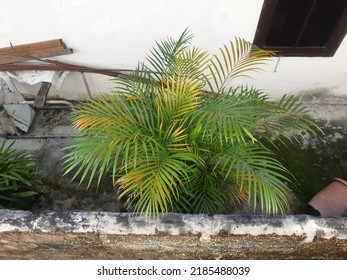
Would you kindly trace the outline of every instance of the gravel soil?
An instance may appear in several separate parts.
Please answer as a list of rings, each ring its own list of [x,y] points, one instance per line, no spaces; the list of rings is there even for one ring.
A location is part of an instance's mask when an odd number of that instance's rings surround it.
[[[85,233],[81,234],[56,232],[57,233],[27,232],[7,232],[0,234],[0,259],[15,260],[29,260],[106,260],[115,259],[120,260],[153,259],[157,260],[222,259],[237,259],[254,260],[261,259],[265,260],[274,259],[311,259],[330,260],[347,259],[347,240],[328,239],[316,239],[311,242],[305,242],[304,238],[295,236],[288,236],[266,235],[261,236],[239,235],[226,235],[213,236],[210,241],[200,241],[199,236],[193,235],[174,236],[161,234],[153,235],[111,235],[92,233]]]

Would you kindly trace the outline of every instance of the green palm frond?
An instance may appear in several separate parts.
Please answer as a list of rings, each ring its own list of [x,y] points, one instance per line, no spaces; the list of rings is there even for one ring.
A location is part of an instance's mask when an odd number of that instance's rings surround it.
[[[243,39],[236,37],[234,41],[230,41],[229,46],[225,45],[220,49],[221,57],[214,55],[211,64],[207,77],[207,82],[209,89],[209,91],[217,93],[223,92],[228,89],[229,83],[234,79],[240,77],[249,77],[249,72],[256,72],[263,71],[263,66],[270,60],[274,53],[270,51],[259,49],[251,43]]]
[[[189,33],[188,29],[186,29],[177,40],[172,38],[168,38],[156,43],[156,47],[155,47],[150,51],[150,55],[147,56],[147,60],[150,66],[147,68],[147,72],[151,72],[152,75],[159,81],[165,79],[166,75],[176,74],[174,70],[177,63],[177,55],[186,49],[189,45],[189,41],[192,39],[193,35]]]
[[[174,73],[180,73],[184,77],[188,78],[193,81],[198,80],[202,81],[204,77],[203,74],[205,70],[207,70],[211,63],[211,58],[209,53],[201,51],[198,47],[193,47],[188,49],[185,49],[178,53],[177,57],[174,63],[170,64],[173,69]]]
[[[155,91],[155,88],[159,83],[152,74],[154,72],[148,68],[144,63],[139,63],[137,69],[130,74],[124,75],[120,75],[114,79],[116,86],[115,94],[122,94],[126,96],[135,96],[151,94]]]
[[[157,213],[163,212],[167,212],[174,202],[179,199],[179,194],[184,190],[191,180],[192,163],[201,164],[201,159],[196,155],[188,151],[183,152],[169,153],[162,152],[145,163],[138,165],[119,179],[121,193],[119,199],[126,195],[130,206],[136,200],[135,212],[145,212],[148,219],[156,217]]]
[[[195,198],[190,201],[191,205],[191,212],[198,214],[204,213],[215,214],[220,213],[221,208],[226,202],[226,198],[227,194],[218,180],[218,179],[208,172],[203,172],[194,188],[191,190],[191,194]]]
[[[269,110],[264,111],[264,116],[256,121],[249,129],[255,133],[267,139],[271,142],[275,142],[266,137],[269,136],[278,140],[284,144],[283,139],[285,139],[291,142],[295,141],[300,144],[301,140],[308,136],[308,135],[316,137],[318,133],[323,133],[321,129],[317,125],[309,115],[308,108],[292,95],[283,95],[283,96],[278,104],[270,103]]]
[[[73,139],[71,144],[66,149],[72,150],[65,159],[65,175],[75,169],[74,179],[81,174],[80,182],[89,177],[88,187],[93,179],[94,175],[98,174],[98,182],[111,169],[114,182],[120,170],[127,171],[130,166],[136,166],[138,159],[138,154],[144,151],[145,154],[150,155],[157,154],[160,145],[153,136],[156,126],[156,122],[152,113],[147,111],[143,108],[144,104],[139,98],[116,94],[114,95],[103,95],[83,104],[74,110],[72,117],[74,120],[74,125],[79,131],[78,136]]]
[[[285,183],[291,181],[292,174],[277,160],[272,152],[257,144],[247,145],[234,145],[215,156],[215,168],[221,171],[224,175],[225,180],[228,180],[231,175],[235,180],[235,182],[241,189],[246,187],[249,199],[253,198],[253,204],[255,208],[260,203],[260,209],[264,212],[271,214],[283,213],[287,200],[287,188]]]
[[[171,208],[174,212],[199,214],[203,213],[214,214],[220,213],[221,209],[224,205],[226,203],[228,194],[223,187],[223,186],[213,172],[212,173],[208,166],[201,166],[194,169],[190,176],[190,181],[187,185],[185,189],[181,191],[179,200],[174,202],[172,208]]]
[[[158,115],[162,116],[166,115],[167,119],[166,121],[170,122],[173,120],[182,120],[182,118],[194,109],[200,104],[201,87],[201,83],[198,81],[194,81],[178,76],[174,75],[170,77],[167,77],[165,81],[162,82],[161,87],[157,87],[157,93],[155,98],[156,104],[156,108],[161,111]]]
[[[230,144],[237,142],[245,143],[249,140],[254,141],[258,141],[250,129],[259,119],[261,119],[272,106],[266,103],[266,98],[262,92],[254,89],[242,88],[237,88],[225,94],[221,93],[213,99],[205,101],[198,111],[195,111],[190,120],[192,122],[188,125],[194,128],[193,124],[199,124],[202,128],[200,134],[201,141],[211,143],[220,143],[221,145]]]

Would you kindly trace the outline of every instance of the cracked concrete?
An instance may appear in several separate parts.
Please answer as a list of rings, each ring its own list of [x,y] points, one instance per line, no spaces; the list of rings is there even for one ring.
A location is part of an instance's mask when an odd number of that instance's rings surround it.
[[[172,213],[147,222],[143,216],[136,216],[126,213],[104,212],[37,212],[0,210],[0,259],[347,259],[347,217],[341,218],[321,218],[304,215],[277,217],[226,215],[209,216],[205,215],[184,215]]]
[[[335,238],[340,239],[347,239],[347,217],[333,218],[323,218],[304,215],[291,215],[280,217],[229,215],[217,215],[213,216],[203,215],[187,215],[170,213],[166,215],[161,216],[154,220],[146,221],[144,216],[135,216],[129,213],[103,212],[73,211],[53,211],[39,212],[0,210],[0,232],[18,231],[23,232],[37,231],[46,232],[96,233],[105,234],[127,235],[131,234],[140,235],[154,235],[158,233],[172,235],[178,235],[187,234],[198,235],[207,240],[211,237],[223,233],[238,235],[249,235],[256,236],[260,235],[297,236],[305,237],[308,243],[316,237],[327,239]]]

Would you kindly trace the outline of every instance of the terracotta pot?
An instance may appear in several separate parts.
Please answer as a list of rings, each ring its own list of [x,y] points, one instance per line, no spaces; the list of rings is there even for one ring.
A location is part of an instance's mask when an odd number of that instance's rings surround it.
[[[335,216],[347,216],[347,182],[343,180],[338,178],[334,178],[332,182],[322,190],[319,192],[310,200],[309,205],[313,207],[315,210],[319,211],[320,215],[324,217]]]

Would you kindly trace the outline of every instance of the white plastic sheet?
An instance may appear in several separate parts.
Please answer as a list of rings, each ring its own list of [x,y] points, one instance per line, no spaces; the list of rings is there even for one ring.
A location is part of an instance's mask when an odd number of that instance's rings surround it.
[[[11,101],[24,101],[24,98],[15,85],[13,80],[30,85],[33,85],[42,82],[48,82],[52,84],[56,89],[59,89],[68,72],[44,71],[23,71],[18,72],[0,72],[0,104],[5,103]],[[27,132],[32,122],[35,115],[35,112],[31,106],[27,104],[18,104],[14,105],[13,104],[9,105],[4,105],[4,107],[13,124],[15,126],[23,131]],[[9,133],[14,133],[8,129],[4,129]]]
[[[49,82],[57,89],[61,88],[62,83],[66,76],[67,76],[68,72],[46,71],[21,71],[19,72],[3,72],[5,75],[22,83],[28,84],[29,85],[33,85],[37,84],[41,82]]]

